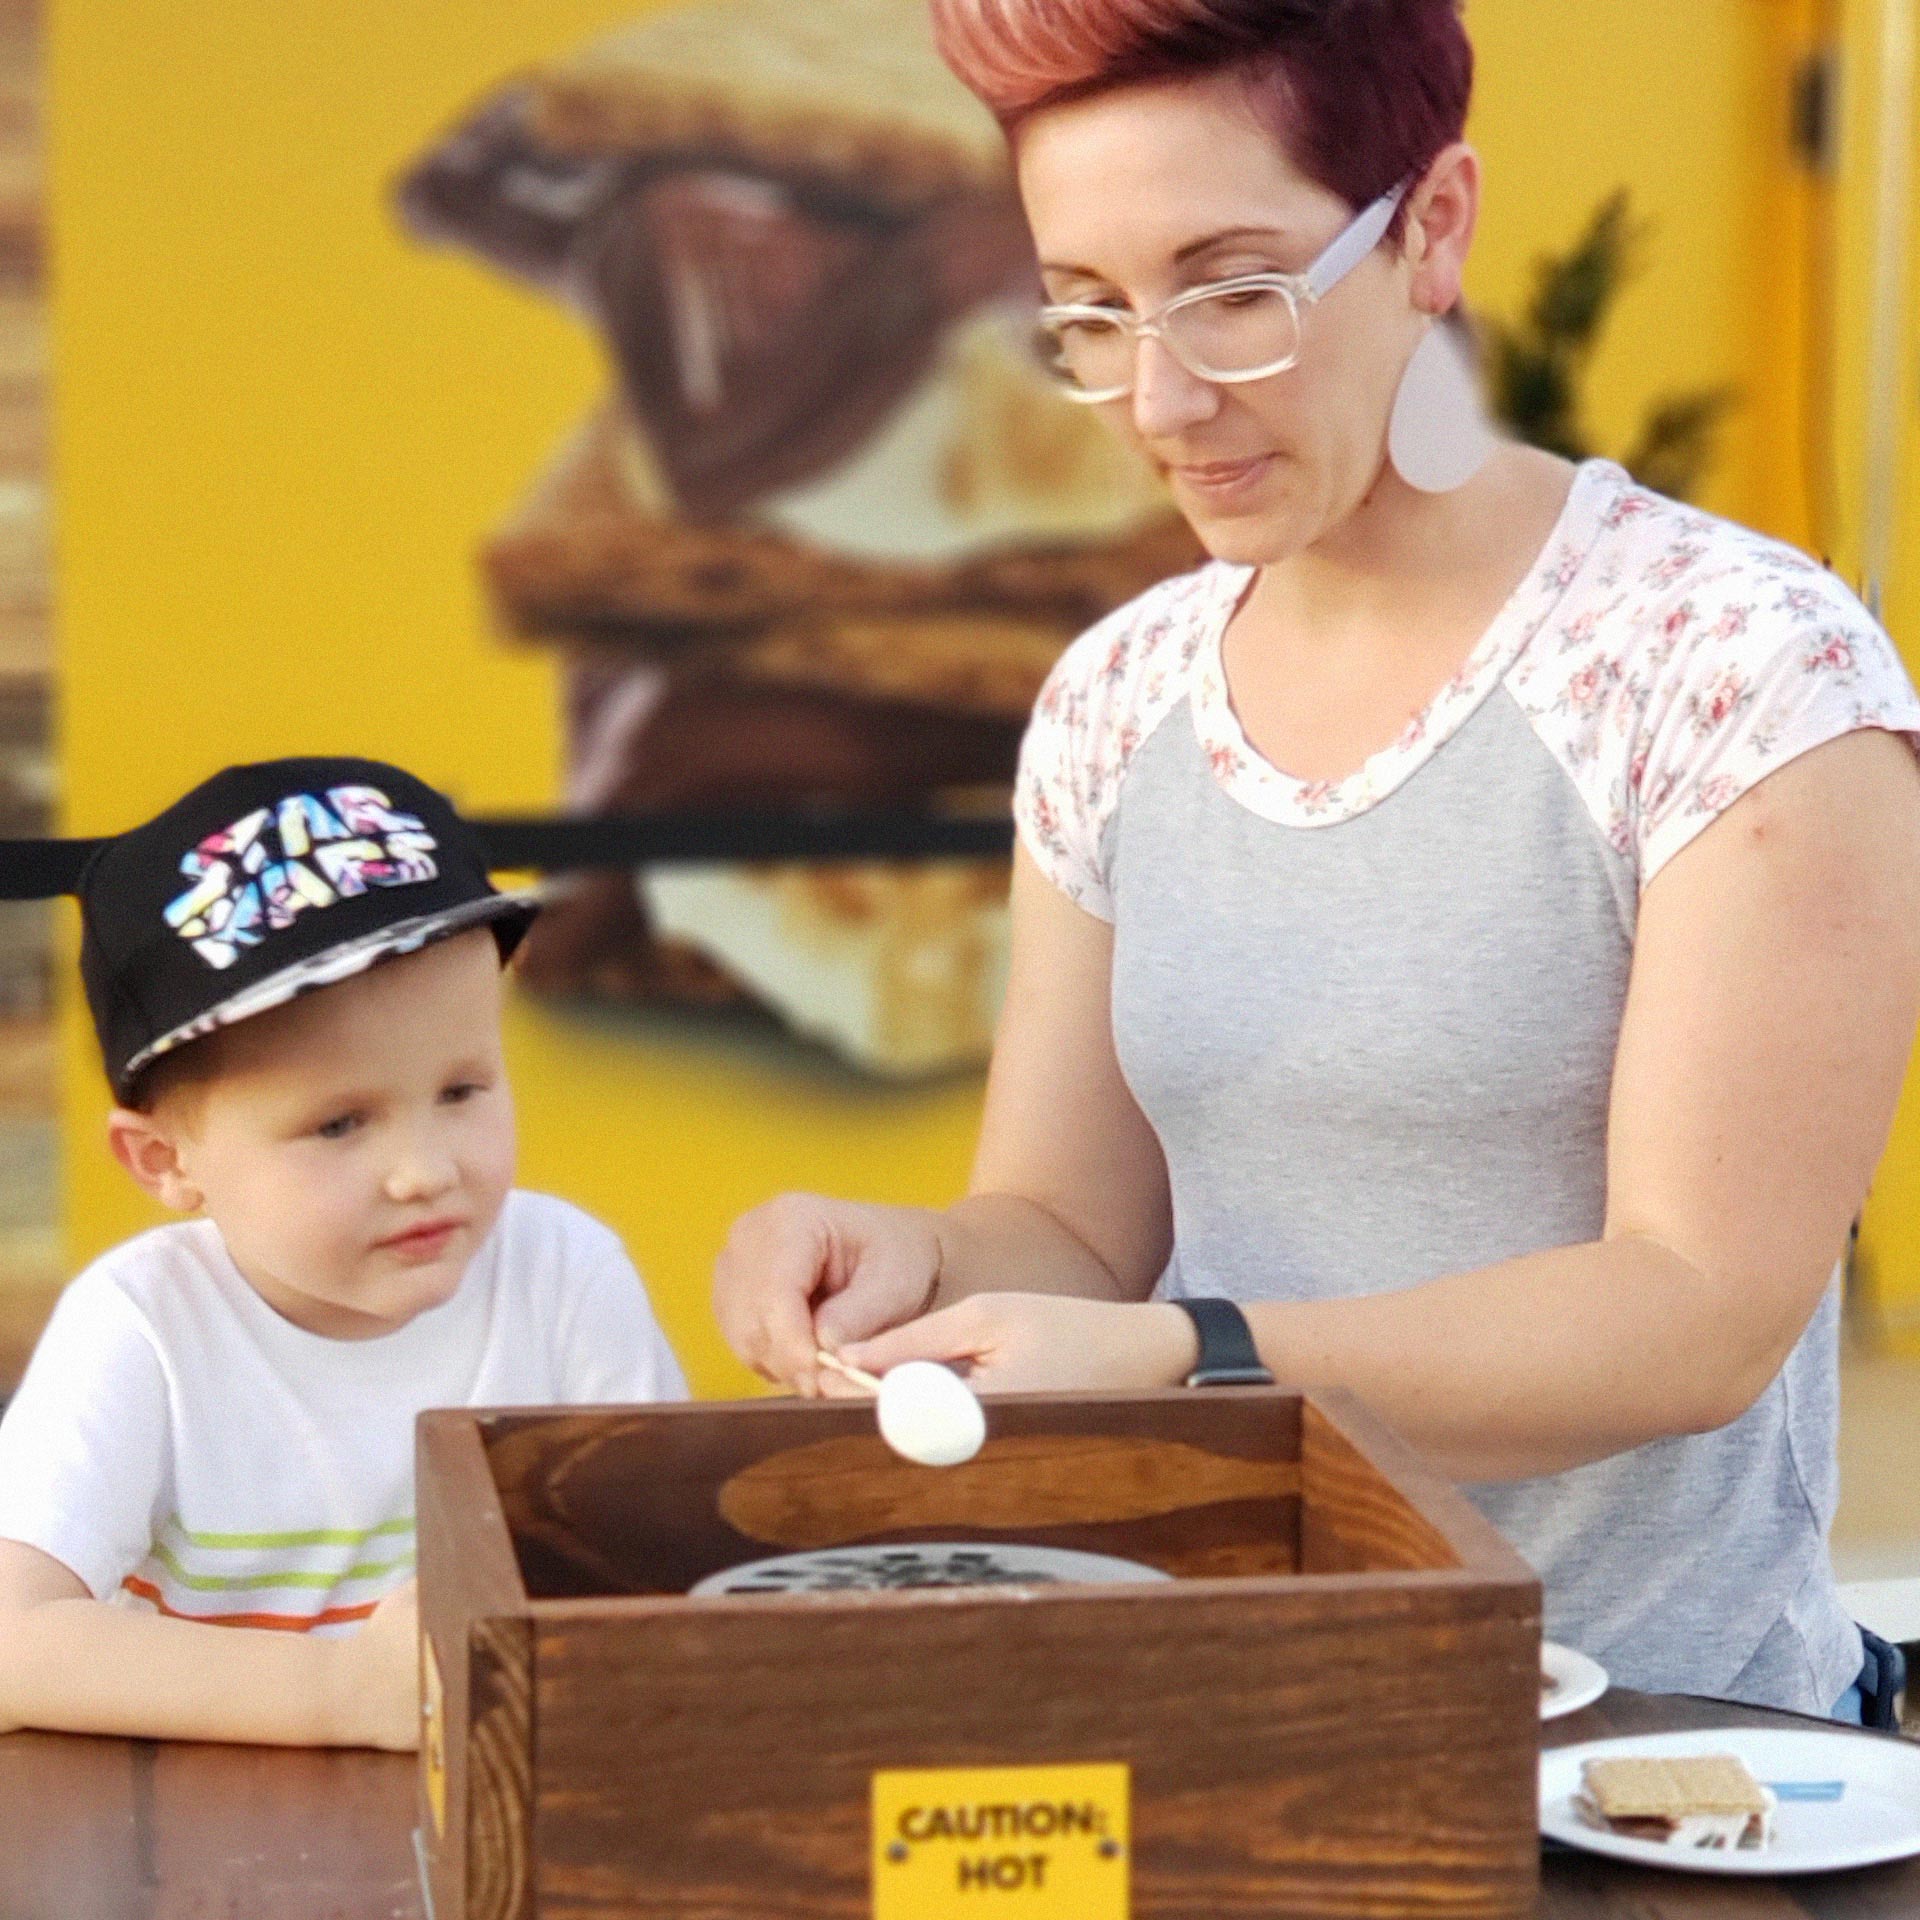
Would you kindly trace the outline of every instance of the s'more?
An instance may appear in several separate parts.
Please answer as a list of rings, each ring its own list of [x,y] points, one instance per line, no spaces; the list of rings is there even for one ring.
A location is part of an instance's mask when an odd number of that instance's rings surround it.
[[[1756,1780],[1740,1758],[1723,1753],[1694,1756],[1612,1758],[1585,1762],[1576,1807],[1583,1820],[1598,1829],[1678,1847],[1760,1849],[1771,1844],[1776,1795]]]
[[[508,79],[420,155],[396,187],[400,218],[425,243],[455,246],[576,310],[600,335],[615,386],[485,541],[480,564],[500,626],[513,638],[559,651],[566,675],[569,812],[593,814],[680,808],[1005,808],[1022,731],[1044,678],[1070,639],[1124,601],[1202,557],[1156,471],[1055,390],[1033,348],[1038,274],[999,127],[939,62],[920,0],[688,0]],[[992,873],[876,865],[849,879],[806,868],[598,877],[555,899],[526,953],[530,985],[715,1005],[731,991],[867,1070],[892,1076],[942,1072],[985,1057],[1005,970],[1005,864]]]

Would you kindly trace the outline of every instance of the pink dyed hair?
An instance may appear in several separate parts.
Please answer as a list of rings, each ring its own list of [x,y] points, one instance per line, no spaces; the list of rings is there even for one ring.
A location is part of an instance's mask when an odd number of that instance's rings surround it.
[[[1225,72],[1243,73],[1255,104],[1272,121],[1297,167],[1358,210],[1404,179],[1419,174],[1463,132],[1472,90],[1473,54],[1460,17],[1460,0],[931,0],[935,39],[948,65],[1011,132],[1039,108],[1131,84]]]

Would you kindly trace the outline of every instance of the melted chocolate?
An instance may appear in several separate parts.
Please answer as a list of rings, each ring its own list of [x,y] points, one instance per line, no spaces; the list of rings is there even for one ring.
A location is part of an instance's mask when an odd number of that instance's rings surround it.
[[[413,168],[396,190],[401,216],[420,239],[463,245],[506,270],[583,304],[604,331],[626,393],[686,515],[721,519],[832,467],[865,440],[926,374],[948,326],[979,302],[1010,293],[1031,294],[1036,278],[1029,237],[1012,188],[962,188],[906,214],[843,183],[688,150],[610,159],[566,154],[546,146],[529,126],[530,89],[518,87],[497,95]]]

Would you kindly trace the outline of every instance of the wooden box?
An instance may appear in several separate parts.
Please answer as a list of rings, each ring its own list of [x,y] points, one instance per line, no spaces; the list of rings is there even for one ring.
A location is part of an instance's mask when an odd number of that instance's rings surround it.
[[[422,1754],[422,1863],[436,1920],[1021,1920],[1220,1920],[1228,1914],[1514,1920],[1536,1909],[1540,1589],[1531,1572],[1465,1500],[1346,1397],[1253,1388],[995,1399],[979,1458],[947,1471],[908,1466],[884,1448],[867,1403],[767,1401],[626,1409],[427,1413],[420,1422],[418,1525],[427,1722]],[[903,1540],[1037,1542],[1124,1556],[1175,1576],[1154,1584],[701,1597],[685,1590],[709,1573],[787,1550]]]

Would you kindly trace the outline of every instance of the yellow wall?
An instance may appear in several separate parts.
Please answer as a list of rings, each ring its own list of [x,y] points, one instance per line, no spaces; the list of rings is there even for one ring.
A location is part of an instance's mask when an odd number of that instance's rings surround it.
[[[1876,238],[1876,170],[1879,163],[1884,79],[1880,58],[1888,8],[1897,6],[1915,14],[1913,0],[1833,0],[1844,21],[1853,70],[1846,96],[1844,167],[1834,214],[1839,275],[1835,348],[1839,372],[1833,449],[1841,507],[1838,565],[1853,578],[1861,571],[1869,399],[1868,364]],[[1920,1355],[1920,1071],[1910,1070],[1902,1106],[1863,1221],[1860,1256],[1863,1299],[1879,1328],[1906,1351]],[[1909,207],[1907,306],[1897,333],[1899,387],[1894,414],[1900,424],[1901,511],[1886,589],[1884,618],[1912,668],[1920,668],[1920,403],[1920,357],[1914,353],[1915,323],[1920,314],[1920,247]],[[1920,123],[1909,143],[1912,182],[1920,185]]]
[[[492,639],[475,589],[472,550],[606,383],[595,345],[567,315],[455,256],[424,254],[402,240],[384,210],[386,183],[435,130],[510,72],[640,11],[630,0],[456,0],[416,5],[212,0],[198,7],[64,0],[52,17],[62,785],[66,831],[88,834],[131,823],[229,759],[347,748],[404,762],[475,808],[544,807],[555,795],[559,752],[551,665]],[[526,1183],[565,1193],[619,1226],[650,1276],[677,1345],[707,1391],[748,1385],[707,1327],[705,1274],[731,1216],[781,1183],[938,1201],[964,1179],[976,1104],[971,1086],[905,1096],[767,1064],[717,1041],[633,1038],[616,1023],[574,1022],[523,1004],[510,1025]],[[99,1146],[104,1098],[85,1026],[71,1006],[65,1026],[68,1251],[75,1265],[152,1217]]]
[[[421,255],[383,213],[385,183],[425,138],[506,73],[639,11],[636,0],[203,1],[55,0],[52,21],[62,778],[67,830],[84,834],[126,825],[224,761],[300,750],[355,749],[404,761],[476,809],[545,804],[556,791],[555,689],[549,663],[493,640],[473,585],[472,548],[606,381],[593,345],[566,315],[457,257]],[[1605,445],[1621,448],[1654,395],[1731,380],[1747,397],[1708,503],[1791,536],[1806,523],[1797,463],[1798,258],[1804,195],[1785,158],[1783,73],[1803,12],[1796,0],[1470,0],[1483,71],[1475,130],[1490,163],[1490,200],[1473,297],[1498,312],[1524,300],[1533,256],[1570,240],[1605,193],[1625,182],[1656,225],[1648,274],[1627,296],[1595,372],[1593,420]],[[625,1232],[704,1391],[747,1384],[706,1326],[706,1272],[732,1215],[783,1184],[937,1202],[963,1180],[978,1095],[971,1083],[905,1094],[766,1059],[710,1036],[519,1005],[510,1028],[528,1182],[573,1196]],[[98,1146],[104,1101],[83,1023],[67,1010],[68,1240],[76,1263],[149,1218]]]
[[[1792,447],[1798,437],[1799,251],[1811,194],[1790,154],[1788,100],[1793,61],[1808,35],[1801,0],[1598,0],[1575,6],[1544,0],[1466,0],[1480,70],[1471,133],[1488,163],[1487,206],[1469,290],[1474,305],[1497,314],[1518,314],[1531,296],[1533,263],[1542,251],[1562,251],[1609,192],[1629,186],[1636,215],[1650,224],[1643,271],[1622,296],[1592,368],[1589,414],[1596,441],[1616,455],[1635,440],[1648,402],[1658,396],[1731,385],[1741,404],[1723,431],[1724,456],[1702,504],[1789,539],[1806,538],[1806,517]]]

